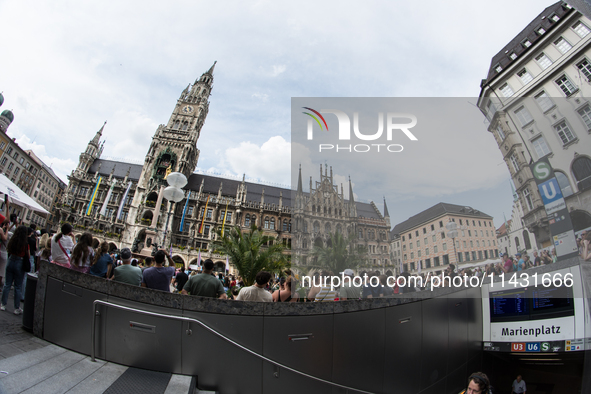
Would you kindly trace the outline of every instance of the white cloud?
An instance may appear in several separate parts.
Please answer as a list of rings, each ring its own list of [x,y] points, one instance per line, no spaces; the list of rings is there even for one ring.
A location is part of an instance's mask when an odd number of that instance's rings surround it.
[[[285,66],[287,65],[274,65],[273,64],[272,69],[273,67],[272,76],[275,77],[285,72],[287,67]]]
[[[252,94],[252,98],[254,98],[263,102],[269,101],[268,100],[269,95],[267,94],[257,92],[257,93]]]
[[[223,160],[221,162],[223,170],[220,172],[228,171],[232,174],[239,176],[245,173],[247,178],[254,179],[259,179],[269,182],[283,184],[287,184],[290,178],[291,164],[290,158],[291,154],[290,143],[280,136],[275,136],[270,138],[260,146],[250,142],[241,142],[238,146],[226,149]]]
[[[14,141],[24,150],[30,150],[34,152],[37,157],[43,161],[46,165],[50,167],[61,180],[67,183],[67,177],[78,164],[69,158],[64,159],[51,156],[47,154],[45,146],[38,144],[34,141],[32,141],[26,136],[21,136]]]

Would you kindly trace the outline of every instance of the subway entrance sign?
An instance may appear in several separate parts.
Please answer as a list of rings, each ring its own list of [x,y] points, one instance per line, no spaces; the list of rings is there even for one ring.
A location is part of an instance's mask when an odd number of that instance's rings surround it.
[[[571,219],[563,195],[552,167],[547,158],[543,158],[530,165],[531,170],[542,198],[548,219],[550,233],[559,260],[560,260],[578,255],[578,250],[574,231]]]

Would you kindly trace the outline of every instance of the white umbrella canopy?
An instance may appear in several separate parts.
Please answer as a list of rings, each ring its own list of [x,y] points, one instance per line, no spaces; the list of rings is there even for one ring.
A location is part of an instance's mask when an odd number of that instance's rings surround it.
[[[49,212],[46,210],[30,197],[23,191],[6,177],[4,174],[0,174],[0,193],[10,196],[10,202],[20,206],[23,206],[40,213],[48,214]]]

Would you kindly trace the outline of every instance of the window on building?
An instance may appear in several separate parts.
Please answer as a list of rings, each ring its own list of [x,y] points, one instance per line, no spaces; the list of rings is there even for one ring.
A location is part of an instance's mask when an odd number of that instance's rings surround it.
[[[522,127],[523,127],[527,125],[533,121],[533,119],[529,111],[523,106],[513,112],[517,117]]]
[[[424,260],[425,264],[425,268],[431,268],[431,260],[428,258]]]
[[[437,245],[434,245],[433,248],[433,253],[438,253],[438,249]]]
[[[542,69],[542,70],[546,70],[547,68],[551,66],[552,62],[544,53],[540,53],[539,55],[535,57],[535,59],[538,64]]]
[[[458,252],[458,262],[461,263],[463,262],[463,256],[461,252]]]
[[[421,257],[421,250],[418,250],[417,253],[417,257]]]
[[[549,110],[554,107],[554,103],[551,99],[546,93],[547,92],[543,91],[535,95],[535,100],[543,112],[545,112]]]
[[[577,91],[577,89],[574,84],[570,81],[566,75],[562,75],[562,76],[555,80],[555,82],[560,88],[567,97],[571,95]]]
[[[432,223],[430,227],[432,232],[433,230],[434,232],[435,228],[433,224]]]
[[[427,245],[428,243],[428,238],[425,237],[424,240],[424,244]]]
[[[531,41],[528,39],[524,39],[521,43],[521,45],[525,48],[527,48],[531,46]]]
[[[497,133],[500,141],[503,141],[505,138],[505,134],[501,126],[497,126]]]
[[[444,243],[442,245],[444,251],[447,250],[447,245],[448,244]]]
[[[591,79],[591,65],[587,59],[583,59],[583,60],[578,63],[577,62],[577,67],[580,71],[587,79],[589,82]]]
[[[440,266],[440,258],[438,257],[434,257],[433,260],[434,263],[434,267],[436,267]]]
[[[420,240],[417,240],[416,245],[417,243],[417,248],[421,247],[420,246]]]
[[[205,237],[209,236],[210,226],[211,225],[205,225],[204,228],[203,234]]]
[[[572,163],[572,169],[574,177],[578,187],[579,191],[586,190],[591,188],[591,160],[586,157],[579,157]]]
[[[591,32],[591,31],[585,24],[580,21],[577,21],[572,27],[573,30],[582,38],[583,38]]]
[[[414,257],[414,252],[411,252],[410,254],[410,258],[413,259]]]
[[[538,35],[542,35],[546,32],[544,28],[542,27],[540,27],[536,29],[536,34]]]
[[[538,157],[539,158],[541,158],[551,153],[551,151],[548,146],[543,136],[540,136],[532,140],[532,146],[533,146]]]
[[[576,138],[571,130],[567,124],[566,121],[561,121],[560,123],[554,126],[554,130],[555,129],[563,144],[564,145],[565,145],[576,139]]]
[[[526,187],[523,191],[523,196],[527,206],[528,210],[532,210],[533,208],[533,202],[531,194],[528,188]]]
[[[591,106],[588,104],[578,110],[579,115],[580,115],[584,122],[588,130],[591,130]]]
[[[206,218],[208,219],[212,219],[213,211],[212,207],[207,209]]]
[[[273,230],[275,229],[275,218],[271,218],[270,223],[270,229]]]
[[[483,253],[482,251],[478,251],[478,256],[479,260],[482,260],[483,258]]]
[[[8,171],[12,170],[13,166],[14,168],[14,163],[12,162],[10,162],[8,166]],[[2,159],[5,160],[6,160],[6,158]]]
[[[442,228],[443,226],[443,221],[439,221],[439,227]]]
[[[17,176],[18,172],[19,174],[20,168],[16,167],[18,168],[15,169],[14,176]]]
[[[472,260],[477,260],[476,253],[476,251],[472,251]]]
[[[425,255],[429,255],[429,248],[426,248],[425,251]]]
[[[501,64],[496,64],[494,68],[497,73],[499,73],[504,69],[499,65]]]
[[[520,79],[523,84],[525,85],[528,83],[533,80],[533,78],[529,72],[524,68],[518,72],[517,75]]]
[[[494,116],[494,115],[496,112],[496,107],[493,102],[490,98],[487,104],[487,109],[486,116],[489,121],[491,121]]]
[[[562,37],[559,37],[558,39],[554,41],[554,44],[561,53],[564,54],[569,51],[572,47],[572,45]]]
[[[432,238],[432,240],[435,244],[436,240],[436,235],[433,235]]]
[[[5,165],[7,161],[7,159],[5,156],[0,163],[0,165]]]
[[[505,84],[501,85],[499,89],[504,97],[511,97],[514,93],[513,89],[512,89],[508,83],[503,83]]]
[[[465,261],[468,262],[470,261],[470,254],[469,252],[465,252],[464,254],[465,258]]]
[[[513,153],[510,157],[510,161],[512,165],[512,167],[515,173],[519,172],[520,168],[516,153]]]

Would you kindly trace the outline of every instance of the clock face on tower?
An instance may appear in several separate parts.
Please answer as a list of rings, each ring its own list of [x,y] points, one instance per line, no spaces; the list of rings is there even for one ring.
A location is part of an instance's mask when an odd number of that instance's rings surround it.
[[[188,114],[189,113],[193,112],[193,107],[191,106],[184,106],[182,110],[183,112]]]

